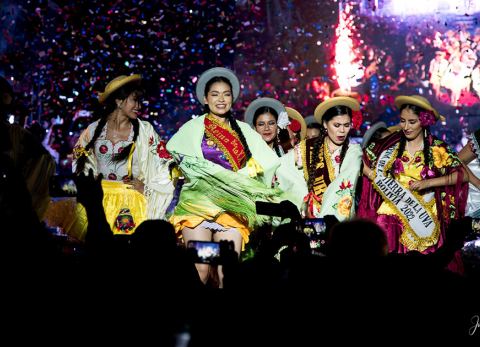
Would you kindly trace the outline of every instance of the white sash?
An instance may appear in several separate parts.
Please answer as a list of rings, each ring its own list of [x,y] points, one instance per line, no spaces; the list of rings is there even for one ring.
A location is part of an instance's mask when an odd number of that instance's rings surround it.
[[[384,199],[388,199],[393,205],[403,222],[409,225],[405,225],[410,232],[402,234],[402,240],[405,236],[410,242],[407,241],[408,245],[417,244],[419,240],[424,245],[421,250],[425,249],[429,245],[435,244],[438,237],[438,228],[435,217],[432,212],[425,208],[415,195],[409,190],[404,187],[394,178],[385,176],[385,168],[391,159],[399,144],[397,144],[382,152],[378,160],[377,165],[376,177],[373,182],[376,189],[380,192]],[[430,202],[434,197],[434,191],[424,195],[425,202]]]

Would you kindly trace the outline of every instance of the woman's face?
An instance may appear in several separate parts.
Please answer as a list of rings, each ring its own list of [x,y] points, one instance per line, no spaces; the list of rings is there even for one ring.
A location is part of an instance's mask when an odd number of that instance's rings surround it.
[[[140,99],[137,94],[137,93],[134,92],[129,95],[125,100],[117,100],[118,103],[119,101],[119,107],[122,112],[130,119],[136,119],[140,115],[141,105]]]
[[[232,106],[233,100],[232,92],[230,87],[227,83],[223,82],[214,82],[210,87],[210,89],[207,94],[204,98],[204,103],[209,107],[211,114],[222,117],[226,115],[230,111]]]
[[[306,136],[308,140],[309,139],[316,138],[320,136],[320,129],[316,128],[307,128],[307,132]]]
[[[401,111],[400,118],[400,125],[402,129],[407,140],[415,140],[418,136],[422,136],[422,131],[423,129],[420,123],[419,117],[409,108],[406,108]]]
[[[323,122],[323,126],[326,128],[327,135],[334,144],[338,146],[342,145],[346,140],[351,128],[351,117],[347,114],[343,115],[339,115],[335,116],[327,122]]]
[[[264,141],[268,144],[272,143],[275,139],[277,135],[278,128],[276,119],[271,113],[265,113],[258,116],[256,120],[255,127],[256,131],[261,135]]]

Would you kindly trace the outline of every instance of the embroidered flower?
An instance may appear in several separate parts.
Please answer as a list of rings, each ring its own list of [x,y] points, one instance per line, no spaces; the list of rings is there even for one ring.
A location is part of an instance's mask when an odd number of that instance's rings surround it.
[[[398,158],[394,161],[393,166],[394,170],[394,174],[398,175],[399,174],[404,172],[404,167],[402,161],[402,159]]]
[[[156,150],[159,157],[163,159],[171,159],[172,157],[168,151],[167,151],[165,142],[164,141],[160,141],[158,145]]]
[[[437,168],[441,168],[450,165],[452,161],[449,154],[444,147],[437,146],[433,146],[434,147],[431,147],[432,151],[434,164]]]
[[[149,143],[149,147],[150,146],[154,144],[154,137],[152,136],[150,136],[149,141],[148,145]]]
[[[114,173],[110,173],[108,176],[108,180],[116,180],[117,178],[116,174]]]
[[[344,195],[340,200],[338,204],[337,209],[340,215],[345,216],[349,216],[352,205],[352,201],[353,201],[352,197],[349,195]]]
[[[427,127],[435,124],[436,123],[436,119],[434,113],[431,111],[424,111],[419,113],[419,120],[422,127]]]
[[[336,157],[334,158],[336,163],[339,164],[341,160],[340,155],[336,155],[338,156],[334,156]]]
[[[100,153],[102,154],[106,154],[108,150],[107,146],[105,145],[101,145],[99,148]]]
[[[123,145],[122,147],[119,147],[118,149],[118,153],[121,153],[124,149]]]
[[[401,159],[402,161],[407,163],[408,161],[409,163],[409,158],[408,157],[404,155],[404,156],[401,157]]]
[[[424,166],[424,167],[420,173],[420,175],[423,179],[428,178],[435,177],[435,172],[428,167],[429,166]]]
[[[419,163],[421,161],[421,157],[420,156],[416,156],[418,157],[415,157],[415,163]]]
[[[343,180],[340,186],[338,187],[342,190],[349,189],[353,187],[353,186],[349,180]]]

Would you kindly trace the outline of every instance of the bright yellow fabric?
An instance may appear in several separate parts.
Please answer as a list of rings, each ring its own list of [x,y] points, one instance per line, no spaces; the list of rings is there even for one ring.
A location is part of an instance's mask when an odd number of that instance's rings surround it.
[[[406,149],[403,154],[403,157],[406,157],[411,161],[407,163],[403,161],[404,172],[399,174],[396,178],[401,185],[409,190],[409,181],[415,181],[422,180],[421,176],[420,174],[424,166],[424,160],[423,151],[417,151],[413,157],[410,154]],[[392,202],[388,200],[384,200],[377,212],[378,214],[391,215],[397,215],[396,209],[393,207]],[[434,214],[437,215],[435,200],[436,199],[432,199],[428,205],[427,205]],[[415,158],[419,157],[421,161],[415,162]],[[425,203],[424,201],[421,202]]]
[[[129,208],[135,223],[135,228],[129,233],[133,233],[138,225],[146,219],[147,215],[146,200],[144,195],[132,188],[127,184],[122,183],[124,182],[103,180],[102,183],[104,194],[103,204],[107,221],[111,227],[113,234],[123,234],[123,232],[119,231],[115,228],[115,221],[121,208]]]
[[[214,221],[214,222],[226,228],[233,228],[237,229],[242,236],[243,242],[244,246],[249,240],[250,231],[246,225],[241,220],[230,214],[226,213],[221,213]],[[194,228],[201,224],[205,220],[202,218],[194,215],[188,216],[183,215],[181,216],[177,216],[173,215],[170,219],[170,222],[174,225],[176,233],[180,233],[183,228],[186,227],[193,229]]]
[[[115,228],[115,221],[121,208],[129,208],[135,223],[135,228],[129,234],[133,233],[136,229],[147,217],[146,199],[143,194],[131,188],[127,188],[129,185],[119,181],[114,181],[102,180],[102,186],[104,193],[103,205],[108,223],[111,227],[113,234],[126,234],[120,231]],[[61,227],[70,236],[80,241],[84,241],[88,225],[88,221],[84,207],[73,198],[51,200],[45,219],[48,225]]]

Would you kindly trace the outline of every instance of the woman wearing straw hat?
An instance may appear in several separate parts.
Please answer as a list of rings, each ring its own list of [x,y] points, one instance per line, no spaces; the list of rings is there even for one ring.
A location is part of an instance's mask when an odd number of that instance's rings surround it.
[[[191,120],[183,125],[167,144],[167,149],[175,158],[186,180],[171,220],[177,232],[181,232],[186,245],[191,240],[216,241],[225,240],[234,242],[236,252],[240,254],[244,244],[249,241],[249,235],[253,228],[269,221],[268,216],[257,215],[255,203],[257,200],[268,201],[280,201],[280,190],[271,188],[272,179],[279,164],[279,159],[258,133],[253,130],[249,124],[235,120],[232,111],[232,106],[239,94],[240,85],[237,76],[230,70],[219,66],[206,71],[199,77],[196,88],[197,99],[205,108],[206,114]],[[205,284],[209,278],[210,264],[196,264],[201,279]],[[220,266],[218,270],[220,283],[222,287],[222,274]]]
[[[429,127],[437,122],[441,117],[426,98],[416,95],[411,96],[398,96],[395,100],[396,107],[400,109],[400,123],[402,130],[367,147],[364,157],[365,164],[363,182],[363,189],[358,212],[359,216],[375,219],[384,229],[387,235],[390,252],[403,253],[412,250],[428,253],[433,251],[442,245],[446,228],[452,218],[463,217],[466,199],[466,184],[462,183],[468,179],[456,154],[442,141],[434,137],[430,132]],[[460,270],[455,261],[450,268]]]
[[[295,147],[293,154],[289,153],[291,162],[295,161],[297,168],[301,169],[304,184],[308,193],[304,199],[306,204],[305,215],[309,218],[315,218],[333,215],[341,221],[354,216],[354,199],[355,187],[360,171],[362,151],[359,145],[349,143],[349,134],[352,118],[352,111],[358,111],[360,107],[358,101],[349,97],[341,96],[328,99],[321,103],[315,110],[314,115],[318,123],[322,124],[322,132],[319,137],[305,140]]]
[[[100,114],[100,119],[90,124],[81,135],[74,149],[73,171],[77,174],[86,173],[93,169],[94,175],[102,174],[104,178],[102,184],[105,194],[103,203],[108,221],[116,234],[131,234],[144,219],[161,219],[165,217],[165,212],[173,197],[174,188],[169,176],[169,164],[173,161],[165,148],[165,143],[161,141],[158,135],[150,123],[138,119],[141,107],[140,99],[144,93],[140,85],[141,75],[136,74],[128,76],[122,75],[109,82],[103,92],[99,94],[99,102],[103,107]]]

